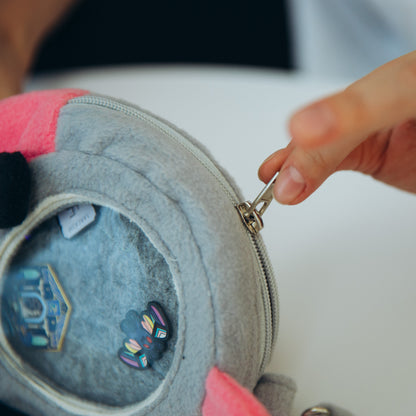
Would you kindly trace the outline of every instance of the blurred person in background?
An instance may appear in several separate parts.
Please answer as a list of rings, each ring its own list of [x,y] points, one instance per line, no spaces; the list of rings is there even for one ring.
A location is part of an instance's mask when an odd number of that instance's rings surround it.
[[[416,193],[416,51],[416,2],[401,0],[266,0],[256,3],[240,0],[197,2],[193,0],[148,2],[121,0],[116,2],[103,0],[0,0],[0,99],[22,91],[26,76],[31,72],[36,73],[80,67],[140,63],[174,63],[225,64],[301,70],[310,76],[329,77],[339,76],[357,80],[344,90],[310,104],[293,114],[289,122],[291,140],[287,147],[274,153],[260,166],[259,177],[267,182],[278,169],[280,173],[274,188],[276,200],[285,204],[299,204],[318,188],[328,176],[340,169],[358,170],[397,188]],[[1,415],[7,412],[0,407]]]
[[[256,6],[248,0],[234,0],[202,2],[191,0],[147,2],[138,0],[120,0],[116,2],[107,0],[0,0],[0,38],[5,44],[8,56],[0,57],[0,65],[6,64],[7,83],[0,76],[0,96],[6,96],[21,89],[23,75],[28,72],[41,73],[58,70],[124,64],[193,63],[248,65],[275,68],[291,68],[285,3],[281,0],[267,0]]]

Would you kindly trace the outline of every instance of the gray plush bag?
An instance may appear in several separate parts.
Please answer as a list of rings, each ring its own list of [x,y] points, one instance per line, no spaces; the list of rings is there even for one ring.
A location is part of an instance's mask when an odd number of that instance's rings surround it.
[[[168,122],[126,103],[76,90],[35,92],[1,102],[3,113],[12,114],[2,126],[1,152],[20,151],[29,162],[31,190],[23,185],[25,174],[5,172],[10,183],[3,185],[3,195],[18,195],[9,204],[2,195],[3,223],[0,233],[1,320],[0,337],[0,400],[32,415],[215,415],[216,393],[220,404],[221,391],[212,393],[214,406],[207,401],[208,382],[214,369],[255,394],[272,415],[288,416],[295,388],[292,381],[283,376],[264,375],[277,336],[278,310],[275,280],[261,237],[250,231],[237,208],[243,199],[235,184],[198,143]],[[231,398],[230,409],[242,400],[238,394]],[[245,413],[234,410],[232,414],[260,415],[265,413]]]
[[[259,382],[269,361],[277,333],[278,313],[275,280],[261,238],[249,232],[236,207],[243,199],[231,180],[193,139],[167,122],[128,104],[78,91],[64,91],[26,94],[4,101],[1,106],[9,112],[16,108],[23,114],[16,122],[20,137],[14,137],[17,128],[3,127],[3,151],[20,151],[30,162],[31,190],[27,217],[0,232],[0,273],[2,281],[0,348],[0,399],[10,405],[36,415],[122,414],[127,415],[194,415],[202,413],[207,377],[214,367],[229,375],[261,398],[272,413],[287,414],[293,393],[293,383],[284,377],[266,376]],[[139,324],[142,311],[150,317],[149,302],[155,302],[169,336],[155,354],[144,354],[149,366],[142,371],[120,359],[127,332],[119,326],[134,311]],[[52,144],[38,150],[42,138]],[[135,353],[131,342],[123,352]],[[269,394],[276,386],[280,386],[280,394]],[[27,128],[31,121],[33,130]]]

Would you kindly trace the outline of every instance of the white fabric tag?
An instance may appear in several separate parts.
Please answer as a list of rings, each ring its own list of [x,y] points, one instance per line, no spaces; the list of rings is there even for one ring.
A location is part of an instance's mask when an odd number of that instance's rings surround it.
[[[84,204],[82,205],[76,205],[58,214],[58,218],[62,231],[64,238],[70,239],[73,237],[90,224],[95,220],[96,214],[93,206],[89,204]]]

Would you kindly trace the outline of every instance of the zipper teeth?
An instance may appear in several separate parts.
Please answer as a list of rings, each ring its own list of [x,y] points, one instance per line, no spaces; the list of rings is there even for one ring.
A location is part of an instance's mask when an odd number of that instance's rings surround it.
[[[263,274],[270,277],[265,279],[266,281],[268,296],[269,294],[270,311],[272,319],[272,329],[273,327],[272,335],[271,348],[272,350],[276,342],[279,324],[279,302],[277,286],[274,276],[275,275],[266,249],[264,245],[263,240],[254,235],[250,233],[253,242],[256,250],[256,252],[263,270]]]
[[[232,203],[236,206],[240,202],[235,191],[220,171],[204,152],[172,127],[157,119],[157,118],[130,104],[125,104],[114,99],[101,96],[84,95],[69,100],[68,104],[90,104],[115,110],[147,122],[163,132],[182,146],[198,160],[218,181],[228,196]],[[270,326],[266,322],[265,329],[265,349],[260,369],[260,373],[262,374],[271,357],[272,350],[277,336],[278,321],[277,292],[276,284],[273,271],[262,240],[250,233],[243,223],[242,224],[246,229],[249,234],[255,250],[256,257],[261,267],[264,278],[262,282],[263,288],[266,293],[263,296],[263,302],[265,306],[266,321],[270,318]]]
[[[195,157],[196,157],[203,166],[218,180],[222,187],[234,204],[238,203],[239,201],[235,191],[216,166],[211,161],[203,151],[193,144],[181,134],[155,117],[132,105],[128,105],[110,98],[98,96],[84,95],[70,100],[69,103],[80,104],[90,104],[112,109],[123,113],[130,116],[144,120],[158,129],[177,142]]]

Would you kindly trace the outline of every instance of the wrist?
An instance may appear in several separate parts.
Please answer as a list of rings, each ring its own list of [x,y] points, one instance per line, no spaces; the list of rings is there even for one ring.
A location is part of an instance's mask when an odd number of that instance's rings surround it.
[[[25,66],[24,59],[14,45],[10,38],[0,33],[0,99],[6,98],[6,97],[20,93],[22,88],[23,80],[27,70],[27,67]]]
[[[45,37],[61,19],[69,8],[78,2],[78,0],[40,0],[36,1],[30,0],[0,0],[0,46],[5,46],[12,54],[14,59],[23,72],[23,76],[28,72],[39,46]]]

